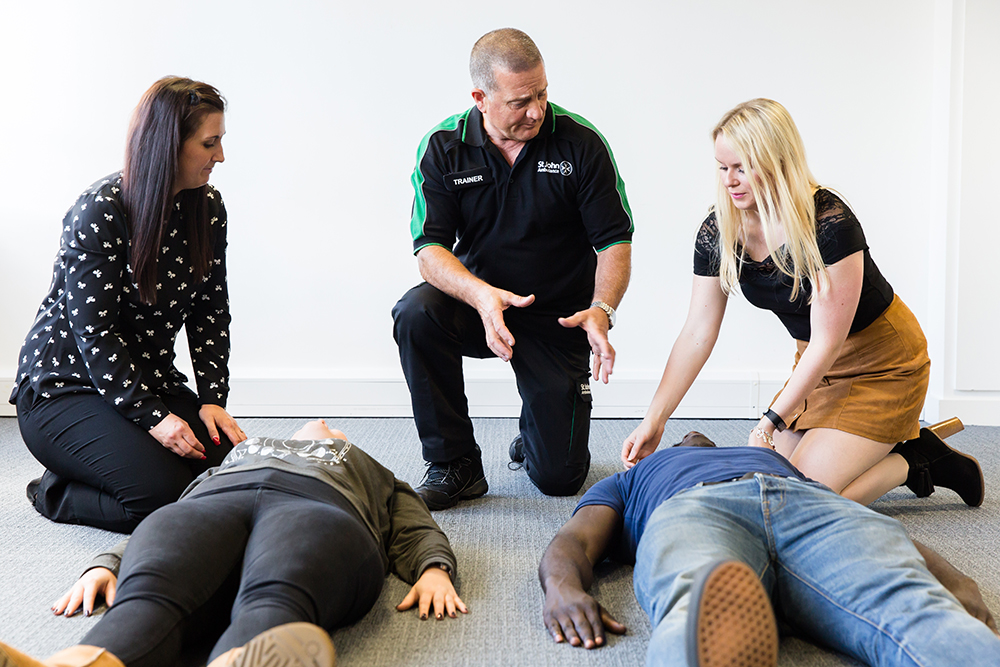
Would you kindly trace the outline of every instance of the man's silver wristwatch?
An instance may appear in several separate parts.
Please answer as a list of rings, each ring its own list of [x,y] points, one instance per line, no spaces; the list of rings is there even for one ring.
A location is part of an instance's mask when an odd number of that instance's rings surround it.
[[[603,310],[607,315],[609,319],[609,330],[615,326],[616,322],[616,310],[608,304],[602,301],[594,301],[590,307],[597,307]]]

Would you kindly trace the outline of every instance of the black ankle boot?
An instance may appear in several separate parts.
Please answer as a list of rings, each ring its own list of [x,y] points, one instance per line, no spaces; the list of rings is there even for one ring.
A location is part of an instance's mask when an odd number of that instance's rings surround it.
[[[936,485],[955,491],[968,506],[979,507],[984,500],[985,490],[983,474],[977,460],[973,457],[950,448],[944,441],[928,428],[921,428],[919,437],[897,444],[892,451],[901,455],[908,462],[909,470],[905,485],[919,497],[927,497],[933,493]]]

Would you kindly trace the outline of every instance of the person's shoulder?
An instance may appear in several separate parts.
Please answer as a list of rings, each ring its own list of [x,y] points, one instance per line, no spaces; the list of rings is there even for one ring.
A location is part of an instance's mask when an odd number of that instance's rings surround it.
[[[860,222],[843,196],[829,188],[819,187],[814,194],[815,216],[818,236],[833,233],[837,230],[846,227],[860,226]]]
[[[420,145],[424,146],[433,140],[437,140],[460,139],[464,133],[465,128],[475,107],[471,107],[462,112],[451,115],[434,125],[424,136]]]
[[[712,206],[700,224],[696,236],[696,246],[704,250],[711,250],[717,247],[719,232],[718,222],[714,206]]]
[[[225,226],[225,204],[220,191],[213,185],[209,183],[206,190],[206,199],[208,203],[209,216],[212,223],[221,218],[222,225]]]
[[[350,461],[354,469],[364,468],[361,477],[367,481],[372,481],[377,477],[381,477],[383,482],[388,481],[391,487],[393,480],[398,480],[393,472],[373,456],[368,453],[351,440],[334,439],[333,441],[343,451],[343,461]]]
[[[555,135],[570,140],[595,140],[606,146],[607,142],[600,130],[584,116],[568,110],[556,104],[550,102],[548,106],[552,109]]]
[[[717,233],[718,229],[718,224],[715,207],[713,204],[708,210],[701,224],[701,228],[713,230]]]
[[[222,203],[222,197],[221,193],[217,187],[210,183],[207,186],[206,195],[209,200],[217,202],[220,206]]]
[[[816,219],[821,219],[849,214],[853,217],[853,213],[843,196],[831,189],[820,186],[814,194],[814,200]]]
[[[74,207],[84,211],[95,207],[102,208],[123,208],[120,199],[122,188],[122,177],[121,172],[115,172],[97,180],[85,189],[78,197]]]
[[[92,196],[94,197],[101,196],[116,196],[120,193],[122,186],[122,172],[118,171],[110,174],[99,179],[86,188],[80,197]]]
[[[626,472],[616,472],[593,484],[582,496],[574,513],[584,506],[593,505],[606,505],[621,511],[624,499],[622,496],[620,484]]]
[[[125,232],[126,225],[125,208],[120,198],[122,189],[121,172],[116,172],[94,182],[83,191],[66,213],[64,220],[64,232],[72,231],[80,241],[84,241],[87,235],[98,235],[103,237],[110,233],[120,234]]]

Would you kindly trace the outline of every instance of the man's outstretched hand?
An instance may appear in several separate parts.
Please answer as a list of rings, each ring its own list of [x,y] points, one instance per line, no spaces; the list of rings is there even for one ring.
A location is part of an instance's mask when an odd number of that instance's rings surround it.
[[[484,287],[477,296],[474,305],[482,320],[485,331],[487,344],[493,353],[504,361],[509,361],[513,353],[513,347],[516,341],[504,322],[503,311],[510,307],[524,308],[533,303],[535,299],[534,295],[521,296],[508,291],[492,287],[484,283]]]
[[[555,642],[560,643],[566,642],[573,646],[581,646],[587,649],[598,648],[606,643],[605,631],[620,635],[626,633],[626,627],[618,621],[592,597],[584,591],[568,587],[564,588],[550,587],[547,592],[543,614],[543,622]]]
[[[568,317],[558,319],[559,324],[567,328],[580,327],[587,332],[588,340],[593,354],[592,371],[593,378],[607,384],[612,373],[615,357],[615,351],[608,339],[610,324],[607,313],[601,309],[594,306],[584,310],[579,311]]]

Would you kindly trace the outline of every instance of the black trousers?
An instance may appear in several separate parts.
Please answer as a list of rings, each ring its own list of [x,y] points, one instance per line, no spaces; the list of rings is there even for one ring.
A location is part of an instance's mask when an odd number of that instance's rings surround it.
[[[171,412],[186,421],[206,450],[206,461],[184,458],[165,448],[143,428],[123,417],[98,394],[80,393],[42,399],[25,382],[19,389],[16,401],[18,422],[22,437],[33,456],[46,467],[34,506],[44,516],[56,522],[82,524],[123,533],[132,532],[141,520],[160,507],[176,500],[191,481],[209,467],[218,466],[233,446],[220,432],[221,444],[216,447],[198,416],[199,405],[196,395],[186,387],[181,395],[161,397]]]
[[[115,603],[80,642],[105,648],[131,667],[178,664],[179,656],[190,655],[190,642],[216,639],[209,660],[273,627],[290,622],[311,622],[329,631],[360,619],[377,602],[386,574],[382,550],[348,501],[329,485],[315,479],[273,468],[215,475],[199,485],[194,494],[154,512],[135,530],[123,557]]]
[[[591,403],[589,380],[590,348],[584,330],[562,328],[554,315],[540,315],[529,310],[510,308],[504,312],[505,323],[516,340],[511,361],[522,402],[519,425],[524,444],[525,468],[531,481],[546,495],[570,495],[576,493],[584,482],[590,465],[589,438]],[[426,462],[445,462],[470,454],[476,446],[464,388],[462,357],[492,358],[496,355],[487,347],[482,320],[475,309],[424,283],[408,291],[393,308],[394,334],[410,393],[415,421]]]

